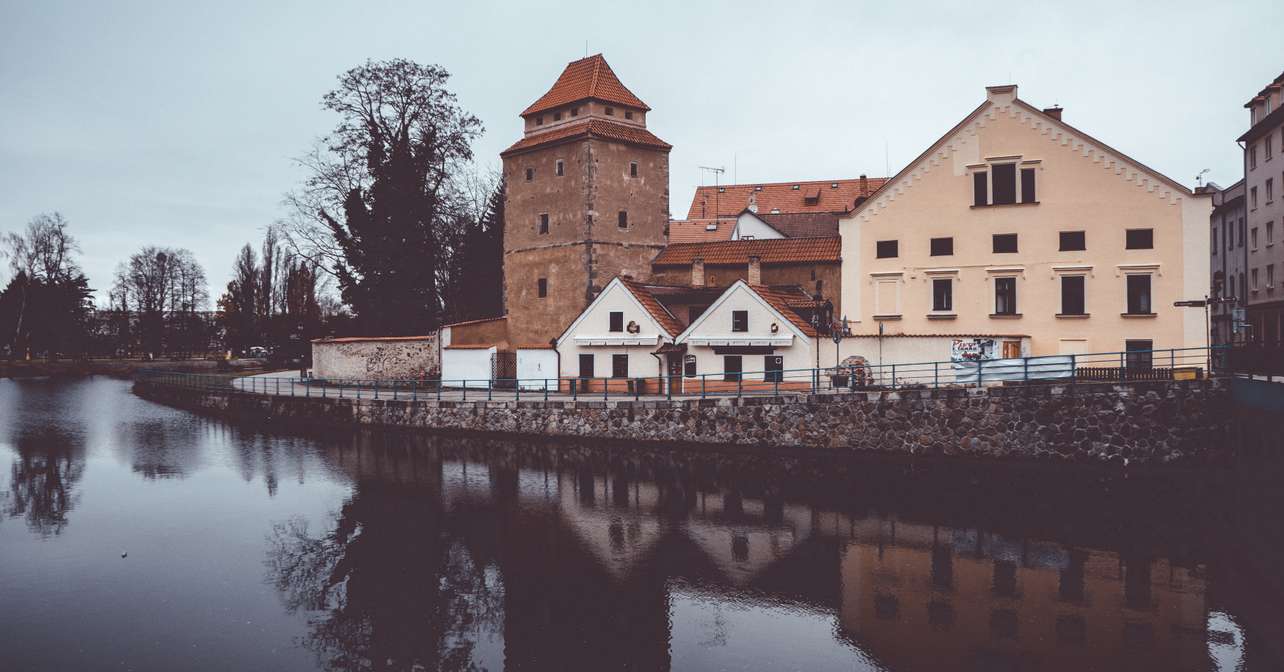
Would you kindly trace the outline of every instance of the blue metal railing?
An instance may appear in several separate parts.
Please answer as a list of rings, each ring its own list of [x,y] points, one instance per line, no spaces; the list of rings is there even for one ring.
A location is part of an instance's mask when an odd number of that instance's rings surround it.
[[[1006,384],[1035,384],[1124,383],[1206,377],[1212,368],[1221,372],[1226,346],[1183,348],[968,361],[842,365],[817,368],[762,371],[734,371],[635,377],[597,377],[391,380],[359,379],[328,380],[271,374],[245,377],[171,372],[139,372],[140,380],[201,390],[282,396],[419,401],[547,400],[650,399],[767,396],[865,391],[954,388]]]

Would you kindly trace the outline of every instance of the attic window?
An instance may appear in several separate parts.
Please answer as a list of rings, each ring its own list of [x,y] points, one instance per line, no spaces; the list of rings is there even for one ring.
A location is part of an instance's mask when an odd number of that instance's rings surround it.
[[[614,111],[613,107],[609,106],[605,107],[605,115],[609,116],[613,116],[614,115]]]
[[[706,224],[705,231],[715,231],[719,228],[717,223],[711,223]]]
[[[773,208],[770,214],[780,214],[780,210],[777,208]]]
[[[719,193],[725,193],[726,190],[725,187],[719,187],[718,190]]]
[[[540,115],[536,117],[536,124],[539,125],[543,125],[544,121],[544,119],[542,115]]]
[[[837,189],[839,185],[839,184],[835,182],[830,184],[831,189]]]
[[[562,117],[562,115],[560,111],[559,112],[555,112],[553,115],[553,121],[560,121]]]
[[[791,186],[792,190],[799,190],[801,186],[796,184]]]
[[[570,111],[570,115],[573,117],[578,116],[579,108],[580,107],[572,107]]]
[[[624,115],[625,119],[630,121],[633,117],[633,112],[630,110],[625,110]]]
[[[755,186],[754,189],[754,191],[761,191],[763,187],[759,186]]]

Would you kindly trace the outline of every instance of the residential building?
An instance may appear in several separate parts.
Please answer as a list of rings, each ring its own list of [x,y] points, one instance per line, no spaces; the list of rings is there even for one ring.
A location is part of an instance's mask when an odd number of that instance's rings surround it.
[[[670,244],[651,262],[651,281],[661,284],[703,286],[726,288],[741,279],[752,285],[783,286],[799,286],[811,296],[831,301],[837,316],[842,316],[841,295],[841,240],[836,237],[823,238],[759,239],[713,242]]]
[[[672,220],[669,225],[669,244],[689,242],[711,242],[733,240],[774,239],[799,236],[790,236],[768,223],[754,212],[747,208],[734,218],[700,219],[694,220]],[[835,227],[826,235],[832,237],[837,235]]]
[[[817,355],[817,323],[827,330],[832,318],[832,307],[795,286],[766,287],[738,280],[728,287],[652,284],[619,277],[613,279],[586,309],[555,340],[564,390],[575,380],[578,393],[611,392],[665,393],[671,384],[673,393],[722,390],[738,386],[810,387],[812,381],[803,374],[785,380],[783,371],[814,368]]]
[[[1249,129],[1237,139],[1244,148],[1244,182],[1247,198],[1245,217],[1249,234],[1247,257],[1249,285],[1245,295],[1249,328],[1247,337],[1258,342],[1279,342],[1284,334],[1284,288],[1274,280],[1284,270],[1284,217],[1284,159],[1284,103],[1284,73],[1245,104],[1250,116]]]
[[[1208,225],[1212,195],[1197,193],[1064,122],[1061,108],[1040,109],[1018,98],[1016,85],[987,87],[986,100],[842,220],[842,307],[854,333],[895,335],[1016,333],[1029,337],[1029,355],[1125,351],[1204,346],[1206,330],[1203,310],[1173,307],[1176,300],[1205,298],[1210,277]]]
[[[1242,336],[1236,332],[1233,322],[1234,308],[1243,308],[1247,290],[1248,248],[1245,242],[1246,235],[1239,233],[1247,230],[1245,215],[1245,181],[1241,179],[1226,189],[1216,189],[1213,196],[1213,209],[1210,217],[1211,281],[1211,297],[1228,300],[1214,302],[1209,308],[1211,323],[1211,339],[1214,344],[1227,344],[1237,342]]]
[[[506,188],[504,242],[504,294],[509,343],[514,347],[546,344],[589,305],[610,278],[622,274],[644,279],[650,272],[650,262],[665,245],[669,211],[669,146],[646,128],[650,107],[624,86],[600,54],[569,63],[550,90],[523,111],[524,137],[501,153]]]

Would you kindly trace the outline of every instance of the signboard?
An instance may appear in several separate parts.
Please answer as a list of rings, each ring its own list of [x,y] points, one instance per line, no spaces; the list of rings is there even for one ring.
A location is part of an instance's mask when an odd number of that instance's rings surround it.
[[[954,339],[951,348],[951,360],[957,362],[987,360],[996,359],[997,341],[993,339],[983,338],[976,338],[972,339]]]

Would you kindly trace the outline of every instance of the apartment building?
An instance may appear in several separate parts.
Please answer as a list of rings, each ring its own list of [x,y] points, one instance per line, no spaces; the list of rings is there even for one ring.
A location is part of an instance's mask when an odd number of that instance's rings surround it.
[[[1247,339],[1260,342],[1278,342],[1284,334],[1284,276],[1284,200],[1284,135],[1284,76],[1283,73],[1245,104],[1250,116],[1249,130],[1237,139],[1244,148],[1244,178],[1247,237],[1247,292],[1239,295],[1246,300],[1248,328]]]

